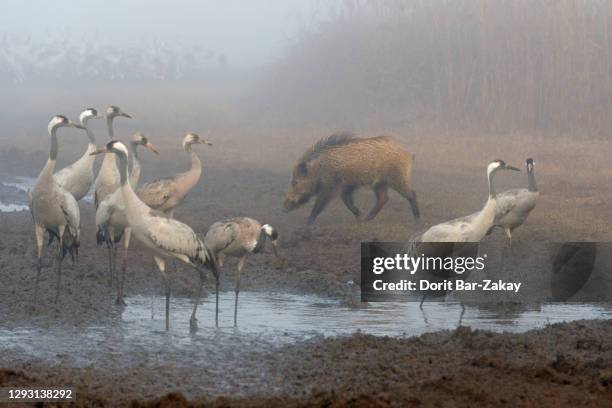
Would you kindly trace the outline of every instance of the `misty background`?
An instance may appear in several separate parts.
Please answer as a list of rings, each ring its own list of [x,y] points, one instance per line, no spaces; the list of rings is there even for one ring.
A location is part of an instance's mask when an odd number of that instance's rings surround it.
[[[608,139],[612,123],[611,1],[597,0],[524,1],[370,0],[273,0],[81,1],[61,0],[52,2],[7,0],[0,15],[0,83],[2,87],[0,119],[8,130],[24,135],[42,133],[50,115],[63,112],[74,118],[83,107],[116,104],[140,118],[139,128],[173,133],[198,127],[216,131],[266,129],[312,129],[319,136],[328,130],[349,129],[359,131],[545,135]]]

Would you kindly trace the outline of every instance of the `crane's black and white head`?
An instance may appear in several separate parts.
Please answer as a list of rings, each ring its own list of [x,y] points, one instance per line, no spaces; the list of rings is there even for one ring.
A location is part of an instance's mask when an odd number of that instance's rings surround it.
[[[278,241],[279,235],[276,229],[270,225],[268,224],[264,224],[261,228],[261,233],[271,240],[272,245],[275,256],[279,257],[278,246]]]
[[[84,127],[74,122],[73,122],[66,117],[62,115],[55,115],[50,121],[48,125],[48,132],[50,133],[55,129],[56,129],[60,127],[73,127],[81,129],[84,129]]]
[[[99,114],[96,109],[92,108],[87,108],[80,113],[79,118],[80,121],[83,126],[85,126],[87,122],[91,119],[98,119],[103,118],[103,115]]]
[[[519,171],[521,170],[513,166],[506,164],[505,160],[498,159],[491,162],[490,162],[487,168],[487,175],[489,176],[493,173],[500,170],[508,170]]]
[[[112,105],[108,107],[106,111],[106,115],[107,119],[113,119],[120,116],[132,119],[132,116],[122,111],[119,107]]]
[[[528,173],[534,172],[533,171],[535,167],[535,162],[532,158],[528,158],[525,163],[526,169]]]
[[[115,140],[108,142],[104,147],[98,149],[89,155],[96,155],[100,154],[113,153],[119,156],[124,156],[127,160],[128,154],[128,150],[126,146],[122,142]]]
[[[184,150],[187,150],[191,145],[196,144],[203,144],[211,146],[213,145],[209,141],[202,139],[199,135],[189,132],[191,133],[187,133],[183,139],[182,145]]]
[[[132,141],[130,142],[134,144],[134,145],[138,145],[143,146],[151,151],[156,154],[159,154],[155,147],[152,143],[150,143],[148,139],[145,135],[140,132],[136,132],[132,137]]]

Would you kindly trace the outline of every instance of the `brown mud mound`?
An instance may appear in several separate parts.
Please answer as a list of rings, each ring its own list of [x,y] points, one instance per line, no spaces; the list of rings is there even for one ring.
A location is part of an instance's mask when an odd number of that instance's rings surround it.
[[[367,406],[472,407],[477,406],[558,407],[563,406],[612,407],[612,321],[581,321],[566,324],[559,324],[521,334],[499,334],[462,327],[452,332],[439,332],[408,339],[382,338],[357,334],[350,337],[317,339],[282,347],[271,355],[261,356],[261,375],[268,379],[269,388],[257,394],[238,397],[223,396],[212,398],[204,396],[189,400],[179,392],[173,392],[151,400],[139,400],[137,389],[122,390],[121,384],[109,384],[113,377],[105,376],[103,385],[94,377],[74,378],[79,406],[186,407],[318,407]],[[62,377],[61,367],[38,368],[32,372],[5,370],[0,372],[0,387],[31,385],[48,386],[49,379]]]

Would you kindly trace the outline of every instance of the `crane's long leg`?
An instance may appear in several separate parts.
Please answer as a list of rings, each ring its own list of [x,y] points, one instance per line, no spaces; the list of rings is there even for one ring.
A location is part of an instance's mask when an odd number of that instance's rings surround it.
[[[126,305],[124,301],[123,292],[124,294],[124,285],[126,273],[127,265],[127,256],[130,242],[131,234],[131,228],[126,228],[124,231],[124,250],[122,268],[122,274],[120,283],[118,279],[118,295],[116,303],[119,305],[124,306]]]
[[[35,225],[35,230],[37,250],[37,256],[38,260],[37,265],[37,272],[35,284],[34,300],[35,302],[37,298],[40,275],[42,267],[42,259],[44,239],[44,232],[45,232],[44,228],[38,225]]]
[[[461,309],[460,319],[459,317],[458,327],[461,327],[463,318],[466,310],[465,306],[463,302],[464,301],[460,301],[460,305],[462,310]]]
[[[243,256],[239,261],[237,268],[237,276],[235,290],[235,301],[234,322],[234,327],[238,326],[237,325],[238,298],[240,289],[240,280],[241,272],[244,266],[246,256]]]
[[[165,286],[165,293],[166,297],[165,312],[166,317],[165,322],[165,327],[168,332],[169,328],[169,320],[170,298],[170,286],[168,278],[165,272],[165,262],[161,257],[154,256],[154,259],[161,274],[163,278]]]
[[[65,226],[59,226],[59,237],[58,242],[59,246],[58,257],[57,283],[55,302],[56,303],[58,302],[59,298],[60,289],[61,283],[62,263],[63,259],[63,237],[65,229]]]
[[[112,250],[112,270],[111,268],[112,273],[111,286],[112,288],[112,282],[115,282],[118,286],[119,282],[119,275],[117,269],[117,247],[118,247],[117,243],[113,243]]]
[[[511,250],[512,248],[512,233],[511,229],[507,227],[506,229],[505,227],[505,232],[507,236],[508,240],[508,246]]]
[[[216,298],[215,315],[215,326],[218,327],[218,323],[219,305],[219,283],[220,285],[219,279],[220,277],[218,271],[215,275],[215,294]]]
[[[193,333],[197,328],[197,321],[196,314],[197,308],[201,298],[202,290],[205,278],[204,272],[196,268],[198,272],[199,276],[199,286],[194,299],[194,303],[192,312],[190,320],[190,328]]]
[[[419,307],[421,311],[423,319],[425,324],[429,324],[428,320],[425,313],[423,306],[425,300],[427,296],[427,292],[425,292],[421,301]]]
[[[113,278],[113,264],[112,255],[113,257],[112,250],[112,244],[111,242],[107,240],[108,259],[109,277],[108,285],[112,288]]]

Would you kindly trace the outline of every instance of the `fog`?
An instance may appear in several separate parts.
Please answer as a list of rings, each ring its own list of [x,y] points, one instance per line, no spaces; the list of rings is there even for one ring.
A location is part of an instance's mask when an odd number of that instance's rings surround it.
[[[549,137],[610,138],[612,99],[612,9],[608,2],[568,0],[557,2],[451,2],[443,1],[302,0],[280,1],[266,0],[149,2],[142,0],[127,2],[19,1],[9,0],[0,16],[0,83],[6,87],[0,100],[6,107],[0,117],[23,117],[29,120],[13,130],[22,134],[41,128],[50,115],[57,112],[77,112],[85,105],[101,107],[111,103],[124,106],[149,121],[138,126],[154,126],[153,118],[171,114],[178,123],[164,121],[163,128],[170,133],[198,127],[231,129],[246,136],[245,130],[312,129],[314,135],[346,128],[358,132],[415,133],[497,135],[542,135]]]
[[[155,44],[181,48],[196,47],[221,59],[226,58],[228,63],[238,67],[252,66],[265,63],[280,55],[288,40],[295,36],[302,26],[310,21],[329,1],[317,0],[293,0],[285,1],[263,0],[237,0],[233,1],[213,0],[188,0],[166,1],[155,0],[105,1],[88,1],[60,0],[51,2],[40,0],[28,1],[4,0],[0,17],[0,33],[16,41],[28,40],[34,43],[48,43],[52,41],[60,48],[76,43],[93,48],[103,45],[111,45],[119,48],[151,46]]]

